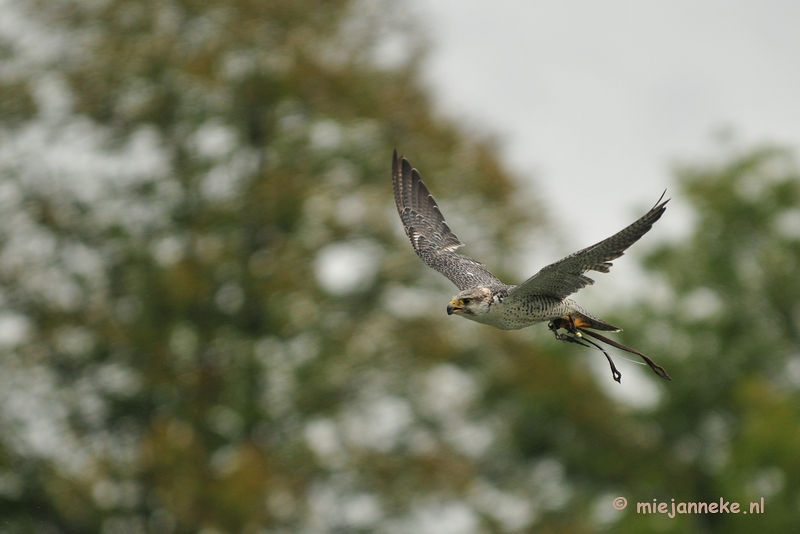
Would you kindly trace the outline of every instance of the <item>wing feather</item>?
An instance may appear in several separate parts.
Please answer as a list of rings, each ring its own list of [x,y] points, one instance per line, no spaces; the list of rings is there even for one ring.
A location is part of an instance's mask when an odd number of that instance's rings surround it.
[[[665,192],[651,210],[635,222],[616,234],[596,244],[575,253],[545,267],[526,281],[510,291],[508,298],[512,301],[529,298],[534,295],[544,295],[562,299],[588,285],[594,284],[594,280],[583,274],[590,270],[607,273],[612,265],[611,261],[623,255],[625,250],[642,237],[664,213],[668,199],[662,202]]]
[[[453,252],[463,244],[449,228],[436,202],[421,179],[419,174],[404,157],[398,158],[396,149],[393,155],[392,174],[395,199],[398,212],[406,233],[417,255],[429,266],[447,277],[461,290],[482,286],[502,284],[496,277],[481,264],[473,259]]]

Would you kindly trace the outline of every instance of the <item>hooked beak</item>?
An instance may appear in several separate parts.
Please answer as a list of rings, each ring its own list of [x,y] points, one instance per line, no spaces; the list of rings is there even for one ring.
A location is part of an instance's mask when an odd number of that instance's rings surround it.
[[[447,311],[448,315],[450,315],[463,311],[463,308],[459,306],[458,305],[455,301],[451,301],[448,305],[447,307]]]

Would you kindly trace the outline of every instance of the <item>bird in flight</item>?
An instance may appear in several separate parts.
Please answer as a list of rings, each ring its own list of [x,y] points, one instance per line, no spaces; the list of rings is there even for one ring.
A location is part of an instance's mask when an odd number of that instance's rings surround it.
[[[459,290],[447,306],[447,313],[506,330],[519,329],[545,321],[558,340],[586,346],[592,345],[603,352],[609,363],[614,381],[621,382],[621,375],[607,351],[586,336],[639,356],[660,377],[671,380],[664,368],[642,353],[594,331],[617,332],[621,329],[593,316],[568,296],[595,282],[584,274],[588,271],[609,272],[613,260],[623,255],[625,250],[641,238],[664,213],[668,200],[663,201],[663,194],[654,207],[638,220],[613,236],[547,266],[519,285],[506,285],[476,260],[453,251],[464,245],[449,228],[437,204],[418,174],[405,157],[398,158],[396,149],[393,154],[392,177],[396,206],[405,230],[417,255],[429,266],[451,280]]]

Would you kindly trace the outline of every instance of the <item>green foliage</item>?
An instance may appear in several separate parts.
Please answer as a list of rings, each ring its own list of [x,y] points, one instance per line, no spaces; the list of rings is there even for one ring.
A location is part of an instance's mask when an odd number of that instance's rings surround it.
[[[434,181],[444,203],[461,212],[475,243],[500,258],[518,229],[536,222],[512,200],[516,187],[497,161],[491,141],[478,140],[435,117],[417,78],[417,51],[411,44],[405,62],[386,68],[371,54],[383,34],[399,31],[410,44],[417,38],[389,6],[335,2],[38,2],[35,11],[17,5],[14,14],[40,34],[45,44],[44,64],[26,63],[37,51],[23,48],[7,61],[27,67],[18,74],[36,111],[3,115],[4,188],[2,281],[9,320],[17,320],[18,337],[3,357],[4,382],[9,407],[28,403],[28,410],[4,411],[4,471],[10,474],[1,503],[5,524],[15,532],[33,529],[39,521],[58,531],[255,531],[263,527],[298,530],[329,522],[333,528],[372,529],[379,521],[413,521],[408,509],[461,499],[480,469],[474,454],[455,449],[458,432],[477,434],[481,453],[493,436],[483,412],[449,424],[448,392],[440,393],[428,374],[459,383],[469,391],[462,404],[479,397],[478,382],[470,373],[446,362],[470,360],[473,367],[491,362],[476,349],[461,349],[441,314],[430,323],[428,302],[415,297],[431,289],[438,295],[445,286],[411,254],[392,209],[389,163],[394,146],[413,155]],[[359,271],[345,288],[325,284],[321,271],[328,262],[355,257]],[[428,417],[414,395],[446,396]],[[463,504],[453,508],[470,522],[478,516]]]
[[[678,370],[656,415],[664,434],[664,465],[669,471],[664,496],[687,502],[708,502],[722,498],[743,503],[743,511],[764,496],[766,503],[765,516],[726,515],[688,516],[662,524],[667,531],[684,532],[693,527],[695,531],[751,532],[755,530],[775,531],[794,528],[800,501],[798,439],[800,408],[798,361],[800,350],[800,286],[796,274],[800,265],[800,171],[791,152],[768,147],[731,155],[722,163],[681,168],[677,174],[684,194],[696,211],[696,229],[692,235],[678,243],[664,245],[646,260],[648,268],[675,290],[675,301],[640,310],[629,331],[642,333],[641,342],[649,338],[652,351],[670,355],[664,360]]]

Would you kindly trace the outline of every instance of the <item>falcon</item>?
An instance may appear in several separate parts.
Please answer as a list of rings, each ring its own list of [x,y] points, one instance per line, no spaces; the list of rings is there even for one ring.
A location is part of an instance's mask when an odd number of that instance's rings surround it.
[[[470,257],[458,254],[454,251],[464,245],[450,229],[434,199],[415,168],[403,157],[399,158],[395,149],[392,164],[392,180],[398,213],[415,252],[427,265],[442,274],[455,284],[459,290],[447,306],[447,313],[505,330],[516,330],[546,321],[558,340],[596,348],[603,352],[610,365],[613,379],[621,384],[621,375],[607,351],[587,336],[638,356],[660,377],[671,380],[664,368],[642,353],[596,332],[617,332],[622,330],[594,316],[567,296],[595,282],[584,273],[591,271],[607,273],[612,265],[611,261],[623,255],[625,250],[642,237],[663,214],[669,199],[663,201],[664,193],[654,207],[638,220],[613,236],[572,254],[547,266],[519,285],[505,285],[483,265]]]

